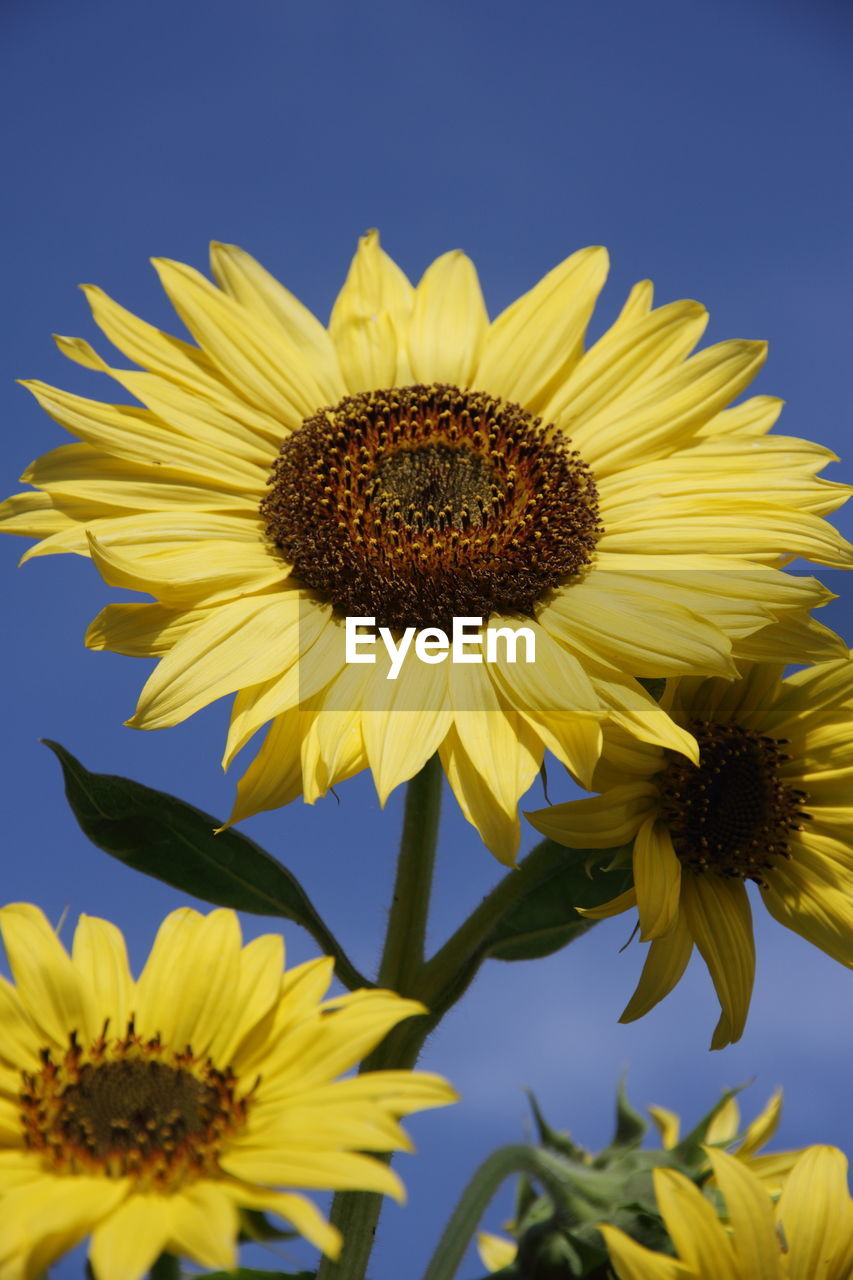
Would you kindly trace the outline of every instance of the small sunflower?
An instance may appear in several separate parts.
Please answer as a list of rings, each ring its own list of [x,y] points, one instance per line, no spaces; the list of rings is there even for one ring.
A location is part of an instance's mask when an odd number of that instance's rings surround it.
[[[0,1280],[34,1280],[57,1258],[91,1234],[89,1259],[98,1280],[139,1280],[163,1250],[186,1256],[205,1267],[234,1267],[239,1210],[246,1207],[276,1213],[328,1256],[338,1256],[341,1236],[298,1189],[368,1189],[402,1198],[402,1184],[386,1164],[362,1153],[412,1148],[397,1119],[418,1109],[444,1105],[456,1097],[444,1080],[424,1073],[380,1071],[339,1080],[397,1023],[425,1009],[388,991],[364,990],[324,1001],[332,964],[325,957],[283,972],[283,940],[269,934],[243,947],[234,912],[178,910],[165,918],[139,980],[131,978],[122,933],[103,919],[81,916],[70,957],[37,907],[17,903],[0,910],[0,924],[15,985],[0,978]]]
[[[359,770],[371,768],[382,801],[437,751],[463,810],[498,859],[513,862],[519,841],[518,803],[549,749],[586,785],[601,748],[601,721],[611,717],[641,739],[695,754],[695,741],[665,715],[633,676],[735,675],[733,656],[762,656],[764,628],[779,619],[770,657],[806,661],[834,653],[834,638],[807,615],[829,596],[818,584],[784,575],[777,566],[793,556],[849,567],[852,549],[823,519],[849,492],[815,477],[832,453],[798,439],[767,436],[781,402],[760,396],[728,409],[766,357],[762,342],[726,341],[691,355],[708,318],[697,302],[679,301],[653,310],[650,282],[636,285],[614,325],[587,351],[583,336],[608,267],[603,248],[577,251],[490,323],[472,262],[457,251],[436,259],[415,289],[370,232],[361,241],[327,329],[245,252],[217,243],[212,250],[213,284],[188,265],[158,260],[161,282],[197,346],[138,320],[94,287],[85,289],[96,323],[137,369],[112,368],[82,339],[56,339],[71,360],[111,375],[139,405],[107,405],[36,382],[27,384],[47,411],[80,440],[34,462],[23,477],[38,490],[12,497],[0,513],[3,529],[42,539],[30,554],[89,554],[109,584],[153,595],[157,602],[110,605],[88,629],[89,646],[160,659],[130,723],[139,729],[173,726],[218,697],[236,693],[225,764],[266,724],[267,736],[239,785],[232,821],[303,796],[310,802]],[[345,617],[371,617],[398,642],[403,629],[448,632],[453,617],[476,618],[493,630],[530,629],[536,662],[516,662],[504,640],[492,665],[421,659],[411,650],[394,680],[381,649],[373,666],[346,662]]]
[[[700,746],[699,766],[677,753],[633,740],[617,728],[610,729],[594,783],[600,795],[538,811],[529,816],[535,828],[559,842],[579,848],[607,847],[633,841],[634,887],[588,915],[605,918],[637,907],[642,940],[651,944],[639,984],[621,1019],[638,1019],[668,994],[680,980],[696,944],[710,971],[722,1011],[712,1042],[713,1049],[738,1040],[743,1033],[753,986],[755,959],[748,881],[754,881],[770,914],[846,966],[853,966],[853,734],[853,662],[848,658],[821,663],[785,678],[778,664],[746,664],[742,681],[687,679],[671,683],[662,701],[675,720],[694,735]]]
[[[708,1149],[708,1157],[725,1204],[725,1217],[721,1221],[710,1202],[687,1177],[675,1170],[657,1168],[653,1175],[658,1206],[677,1253],[675,1258],[651,1251],[612,1226],[600,1226],[619,1280],[850,1280],[853,1275],[853,1207],[846,1181],[847,1161],[842,1152],[833,1147],[812,1147],[803,1152],[793,1169],[777,1202],[743,1163],[721,1151]]]

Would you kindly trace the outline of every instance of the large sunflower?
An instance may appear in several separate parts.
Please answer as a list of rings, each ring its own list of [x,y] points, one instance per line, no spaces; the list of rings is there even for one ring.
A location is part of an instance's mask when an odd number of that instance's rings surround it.
[[[92,624],[86,641],[93,647],[161,658],[130,723],[143,729],[174,725],[219,696],[236,693],[225,763],[270,721],[267,737],[240,783],[232,821],[303,795],[311,802],[337,782],[369,766],[382,800],[438,750],[462,809],[500,860],[512,862],[519,840],[517,805],[549,749],[586,784],[599,754],[601,720],[610,716],[643,740],[695,753],[695,742],[660,710],[633,676],[734,675],[733,654],[762,655],[764,627],[779,618],[770,656],[806,660],[833,653],[832,638],[806,615],[827,596],[817,584],[784,576],[776,566],[793,555],[848,566],[852,550],[823,519],[848,492],[815,477],[831,454],[816,444],[767,435],[781,403],[763,396],[726,409],[764,363],[763,343],[731,340],[690,355],[707,322],[702,306],[685,300],[654,309],[649,281],[636,285],[614,325],[586,352],[584,332],[606,273],[607,254],[598,247],[577,252],[489,323],[473,264],[459,252],[438,258],[415,289],[370,233],[362,239],[327,329],[250,257],[232,246],[212,246],[214,285],[189,266],[164,260],[154,265],[195,346],[141,322],[93,287],[86,290],[97,324],[140,369],[112,369],[84,340],[59,338],[60,349],[81,365],[108,373],[144,407],[103,404],[38,383],[28,384],[42,405],[80,440],[34,462],[24,477],[40,490],[12,498],[2,512],[4,529],[42,539],[30,554],[90,554],[109,584],[152,594],[157,603],[111,605]],[[494,665],[429,663],[410,652],[396,681],[381,658],[374,666],[345,663],[344,617],[370,617],[398,638],[401,627],[442,628],[461,615],[535,633],[536,662],[511,662],[503,646]]]
[[[682,755],[632,739],[617,727],[608,729],[603,756],[593,779],[600,795],[539,810],[529,816],[537,829],[561,843],[578,848],[609,847],[633,840],[634,887],[589,915],[603,918],[637,907],[642,940],[651,944],[639,984],[621,1019],[630,1022],[646,1013],[678,984],[696,944],[710,971],[722,1010],[711,1046],[718,1049],[742,1036],[750,1001],[755,961],[751,911],[745,882],[754,881],[768,910],[778,920],[847,966],[853,965],[853,738],[853,662],[849,658],[822,663],[785,678],[777,664],[747,664],[742,681],[688,678],[673,683],[662,699],[673,718],[695,736],[701,749],[698,767]]]
[[[90,1258],[97,1280],[139,1280],[162,1250],[188,1256],[204,1267],[233,1268],[240,1207],[280,1214],[319,1249],[336,1258],[340,1235],[298,1189],[367,1189],[402,1197],[401,1182],[385,1163],[361,1153],[411,1148],[397,1118],[419,1109],[447,1104],[456,1097],[443,1079],[423,1073],[384,1070],[339,1080],[397,1023],[425,1009],[388,991],[364,990],[324,1001],[332,962],[322,957],[284,973],[281,937],[264,935],[243,948],[234,912],[176,910],[163,923],[141,976],[132,980],[121,933],[107,921],[81,916],[70,957],[37,907],[16,903],[0,910],[0,923],[15,984],[0,979],[0,1280],[35,1280],[54,1260],[91,1233]]]
[[[801,1154],[776,1204],[762,1184],[741,1162],[721,1151],[707,1152],[725,1203],[725,1219],[718,1218],[711,1203],[693,1183],[676,1170],[656,1169],[653,1175],[658,1205],[676,1250],[676,1258],[650,1251],[617,1229],[603,1224],[601,1229],[619,1280],[850,1280],[853,1275],[853,1207],[846,1181],[847,1161],[840,1149],[814,1146]]]

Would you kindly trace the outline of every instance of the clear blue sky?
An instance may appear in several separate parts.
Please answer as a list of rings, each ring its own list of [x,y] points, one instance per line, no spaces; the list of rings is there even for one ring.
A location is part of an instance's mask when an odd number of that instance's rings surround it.
[[[477,260],[490,309],[499,309],[577,246],[605,243],[614,261],[596,329],[615,313],[629,284],[650,275],[662,300],[695,296],[711,308],[710,338],[767,337],[772,352],[756,388],[788,399],[782,428],[849,452],[853,183],[848,153],[853,124],[853,12],[843,0],[532,0],[436,0],[302,4],[286,0],[152,0],[132,5],[106,0],[4,0],[0,22],[0,118],[4,119],[2,465],[4,493],[32,458],[63,442],[63,434],[12,380],[32,376],[96,396],[108,393],[54,351],[50,332],[94,336],[77,283],[93,281],[149,320],[173,323],[147,258],[170,255],[204,268],[209,239],[236,242],[252,252],[325,319],[359,233],[376,224],[387,248],[415,278],[438,253],[461,246]],[[724,1087],[757,1078],[746,1105],[756,1107],[778,1083],[786,1087],[783,1142],[837,1141],[850,1149],[851,975],[759,914],[759,966],[752,1014],[743,1042],[718,1055],[706,1051],[716,1013],[708,977],[698,962],[665,1005],[631,1028],[615,1024],[642,959],[622,919],[602,925],[572,950],[535,965],[491,966],[428,1047],[425,1064],[450,1076],[465,1097],[460,1107],[412,1123],[421,1154],[399,1161],[411,1193],[408,1209],[387,1206],[372,1280],[414,1277],[467,1174],[493,1145],[519,1137],[526,1119],[522,1086],[534,1088],[552,1119],[594,1146],[607,1138],[616,1076],[627,1066],[632,1097],[696,1114]],[[147,734],[124,729],[149,663],[83,650],[85,624],[114,595],[85,561],[65,556],[15,568],[23,543],[2,542],[4,604],[4,900],[34,899],[56,920],[64,908],[109,916],[127,932],[139,963],[163,914],[183,900],[172,890],[126,871],[84,841],[65,807],[57,767],[37,738],[58,738],[93,768],[127,774],[225,815],[234,785],[217,768],[228,708],[217,705],[177,729]],[[312,809],[299,804],[245,824],[248,831],[290,863],[362,967],[373,966],[388,896],[400,796],[382,814],[364,776]],[[496,881],[498,868],[448,800],[438,882],[436,940]],[[292,957],[308,958],[313,948],[293,927],[286,933]],[[835,625],[849,632],[850,607],[835,606]],[[248,917],[247,937],[276,925]],[[70,1280],[82,1269],[75,1259],[55,1271]]]

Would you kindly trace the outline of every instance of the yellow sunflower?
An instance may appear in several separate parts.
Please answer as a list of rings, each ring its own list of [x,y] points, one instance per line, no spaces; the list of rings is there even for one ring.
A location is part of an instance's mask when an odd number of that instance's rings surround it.
[[[653,1174],[658,1205],[676,1250],[676,1258],[652,1252],[612,1226],[600,1226],[619,1280],[850,1280],[853,1275],[853,1207],[846,1181],[847,1161],[842,1152],[833,1147],[813,1147],[802,1152],[776,1205],[761,1181],[738,1160],[721,1151],[707,1150],[716,1181],[725,1203],[725,1221],[721,1221],[708,1199],[681,1172],[658,1168]]]
[[[490,323],[472,262],[457,251],[438,258],[414,288],[370,233],[362,239],[327,329],[247,254],[232,246],[212,246],[213,284],[189,266],[159,259],[155,266],[193,345],[143,323],[93,287],[85,291],[102,332],[139,368],[112,368],[82,339],[56,339],[71,360],[111,375],[139,405],[108,405],[37,383],[27,384],[48,413],[81,440],[36,460],[23,477],[38,489],[12,498],[0,514],[3,529],[42,539],[31,555],[68,551],[91,556],[109,584],[154,595],[157,602],[109,605],[88,630],[89,646],[160,659],[130,723],[139,729],[172,726],[215,699],[236,692],[225,764],[267,723],[267,736],[239,785],[232,821],[303,795],[310,803],[343,778],[370,767],[381,801],[438,750],[461,807],[496,857],[512,863],[519,841],[518,800],[536,776],[547,748],[587,784],[601,746],[600,723],[609,716],[643,740],[695,754],[695,742],[659,709],[633,676],[734,675],[733,655],[761,656],[763,629],[778,619],[770,658],[812,660],[835,653],[834,638],[806,615],[828,593],[779,571],[786,557],[802,556],[827,565],[850,566],[852,548],[821,518],[844,500],[848,490],[815,477],[832,453],[799,439],[767,436],[781,402],[762,396],[727,409],[764,363],[763,343],[728,340],[690,355],[705,327],[706,311],[692,300],[653,309],[650,282],[636,285],[617,320],[588,351],[583,336],[608,267],[601,247],[577,251]],[[536,661],[517,661],[505,635],[493,661],[449,662],[437,636],[460,617],[480,619],[479,631],[528,627]],[[371,618],[398,645],[409,628],[424,635],[424,658],[410,647],[394,680],[381,643],[373,665],[346,660],[346,618]]]
[[[0,978],[0,1280],[35,1280],[56,1258],[91,1234],[89,1257],[98,1280],[139,1280],[163,1250],[186,1256],[205,1267],[233,1268],[240,1207],[277,1213],[328,1256],[338,1257],[341,1236],[298,1189],[369,1189],[402,1198],[402,1184],[386,1164],[362,1153],[412,1148],[397,1119],[413,1111],[454,1101],[452,1089],[436,1075],[384,1070],[339,1080],[399,1022],[425,1009],[388,991],[366,990],[324,1001],[332,964],[324,957],[283,973],[283,939],[269,934],[243,947],[235,913],[179,910],[166,917],[138,981],[130,975],[122,934],[105,920],[81,916],[70,957],[36,906],[15,903],[0,910],[0,923],[15,984]]]
[[[710,1146],[723,1148],[744,1164],[775,1199],[780,1195],[787,1177],[804,1152],[799,1150],[758,1154],[775,1134],[781,1114],[782,1094],[778,1089],[761,1113],[741,1133],[741,1114],[737,1098],[733,1096],[723,1100],[705,1129],[704,1141]],[[477,1234],[477,1247],[480,1260],[489,1272],[496,1272],[510,1265],[516,1258],[518,1251],[517,1241],[485,1231]],[[649,1105],[648,1110],[660,1135],[663,1147],[667,1152],[677,1146],[681,1136],[681,1122],[679,1116],[668,1108]],[[514,1223],[504,1223],[507,1230],[514,1230]],[[707,1185],[714,1185],[713,1176]]]
[[[643,1015],[670,992],[681,977],[696,944],[710,971],[722,1011],[712,1042],[715,1049],[741,1038],[753,986],[755,952],[747,881],[755,882],[771,915],[845,965],[853,966],[853,733],[853,662],[848,658],[818,664],[784,679],[777,664],[746,664],[742,681],[687,679],[671,683],[662,701],[677,723],[690,730],[700,745],[699,765],[674,752],[634,740],[617,728],[608,729],[604,752],[593,781],[600,795],[538,811],[529,816],[536,828],[557,841],[578,848],[610,847],[633,840],[634,887],[588,915],[605,918],[637,907],[642,940],[651,944],[639,984],[621,1019],[628,1022]]]

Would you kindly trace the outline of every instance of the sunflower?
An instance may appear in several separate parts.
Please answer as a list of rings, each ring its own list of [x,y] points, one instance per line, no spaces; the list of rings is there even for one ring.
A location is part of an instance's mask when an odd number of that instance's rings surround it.
[[[849,657],[814,665],[784,679],[779,664],[745,664],[742,681],[690,678],[671,683],[662,700],[676,722],[694,734],[701,748],[698,766],[680,754],[632,739],[617,727],[610,729],[593,784],[602,794],[531,813],[532,825],[558,842],[580,848],[608,847],[633,841],[634,887],[588,915],[601,918],[637,907],[642,940],[651,943],[638,987],[622,1016],[622,1022],[638,1019],[669,993],[680,979],[696,944],[709,969],[722,1010],[711,1046],[718,1049],[741,1038],[753,986],[755,954],[747,880],[755,883],[770,914],[846,966],[853,966],[853,805],[849,802],[853,769],[853,664]]]
[[[425,1011],[422,1005],[382,990],[364,990],[324,1001],[333,963],[324,957],[284,972],[281,937],[262,936],[243,948],[234,912],[177,910],[165,918],[139,980],[131,978],[122,934],[107,921],[81,916],[70,957],[37,907],[18,903],[1,909],[0,922],[15,986],[0,978],[0,1280],[34,1280],[59,1256],[91,1233],[90,1260],[98,1280],[139,1280],[163,1250],[190,1257],[204,1267],[233,1268],[241,1207],[277,1213],[324,1253],[336,1258],[342,1241],[311,1201],[293,1189],[368,1189],[402,1198],[402,1185],[386,1164],[362,1153],[412,1148],[397,1119],[417,1109],[447,1104],[456,1097],[443,1079],[419,1072],[380,1071],[338,1080],[402,1020]]]
[[[236,693],[224,764],[267,724],[267,735],[239,784],[232,822],[303,795],[310,803],[339,781],[370,767],[381,801],[437,751],[464,813],[499,860],[513,862],[519,841],[518,800],[536,777],[547,748],[586,785],[601,748],[601,722],[611,718],[642,740],[696,754],[695,741],[657,706],[633,676],[734,675],[734,655],[762,656],[764,628],[776,620],[771,658],[810,660],[836,653],[835,638],[807,615],[829,596],[817,583],[785,576],[777,566],[793,556],[849,567],[852,549],[823,519],[848,492],[815,476],[832,454],[813,443],[768,435],[781,403],[762,395],[727,409],[764,363],[763,343],[728,340],[691,355],[707,316],[692,300],[653,308],[650,282],[635,286],[616,322],[586,351],[583,336],[608,267],[601,247],[577,251],[490,323],[472,262],[456,251],[436,259],[415,289],[370,233],[362,238],[327,329],[244,251],[217,243],[212,250],[213,284],[189,265],[155,261],[164,288],[195,343],[179,340],[139,320],[93,287],[85,290],[97,325],[138,368],[112,368],[83,340],[59,337],[60,350],[82,366],[110,374],[139,405],[102,404],[37,382],[27,384],[46,411],[81,440],[37,459],[23,477],[37,489],[11,498],[0,513],[3,528],[42,540],[29,554],[89,554],[109,585],[151,594],[157,602],[108,605],[88,630],[89,646],[162,659],[146,684],[130,725],[149,729],[175,725],[218,697]],[[372,664],[346,661],[346,618],[370,618],[398,644],[409,627],[433,643],[459,617],[504,634],[491,665],[472,649],[465,664],[409,651],[395,680],[381,644]],[[515,631],[525,626],[536,661],[514,662]]]
[[[800,1150],[758,1154],[775,1134],[781,1114],[782,1094],[778,1089],[772,1096],[763,1110],[742,1132],[740,1107],[734,1094],[724,1098],[706,1121],[701,1139],[706,1145],[724,1149],[744,1164],[775,1199],[780,1195],[787,1177],[804,1151]],[[487,1232],[478,1232],[477,1247],[480,1259],[488,1272],[497,1272],[511,1265],[518,1253],[518,1241]],[[658,1130],[664,1150],[660,1154],[662,1168],[666,1161],[666,1154],[677,1147],[681,1136],[681,1120],[675,1112],[661,1106],[648,1106],[648,1110]],[[707,1166],[698,1172],[704,1179],[711,1171]],[[515,1232],[515,1223],[504,1223],[507,1230]],[[712,1176],[705,1185],[715,1185]],[[635,1183],[631,1188],[636,1195]]]
[[[656,1169],[653,1175],[658,1206],[677,1252],[676,1258],[652,1252],[612,1226],[600,1226],[619,1280],[759,1280],[850,1280],[853,1275],[853,1206],[846,1182],[847,1160],[841,1151],[831,1147],[813,1147],[802,1152],[776,1205],[761,1181],[738,1160],[721,1151],[709,1149],[708,1156],[725,1203],[725,1221],[719,1219],[711,1203],[690,1180],[676,1170]]]

